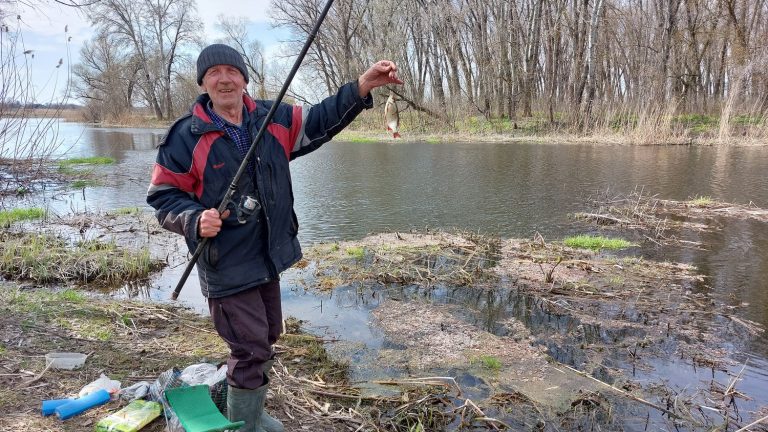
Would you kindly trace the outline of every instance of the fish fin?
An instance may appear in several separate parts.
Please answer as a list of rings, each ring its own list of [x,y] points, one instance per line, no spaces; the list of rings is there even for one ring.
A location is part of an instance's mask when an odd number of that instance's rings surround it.
[[[393,137],[393,138],[398,139],[396,138],[401,138],[401,136],[398,132],[394,132]]]

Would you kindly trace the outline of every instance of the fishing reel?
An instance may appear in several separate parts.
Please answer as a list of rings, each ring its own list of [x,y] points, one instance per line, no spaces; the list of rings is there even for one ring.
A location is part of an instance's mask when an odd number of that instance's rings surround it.
[[[262,207],[258,200],[252,196],[246,196],[242,196],[238,205],[236,209],[236,214],[239,224],[245,224],[255,214],[258,219],[258,212],[260,212]]]

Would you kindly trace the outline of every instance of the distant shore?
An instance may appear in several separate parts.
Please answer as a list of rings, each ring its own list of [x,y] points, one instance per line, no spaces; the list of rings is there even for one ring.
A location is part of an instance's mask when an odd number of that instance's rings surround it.
[[[360,115],[356,121],[333,139],[337,141],[366,143],[381,142],[423,142],[435,144],[444,143],[516,143],[639,146],[675,146],[679,145],[713,147],[755,147],[768,145],[768,125],[746,127],[735,123],[721,138],[715,119],[711,118],[705,126],[694,124],[667,130],[660,128],[649,130],[637,128],[625,131],[616,131],[604,128],[593,132],[575,133],[566,127],[554,127],[537,118],[522,119],[511,126],[508,120],[489,121],[470,116],[456,124],[453,129],[440,125],[421,124],[413,118],[405,117],[401,119],[401,139],[394,139],[381,124],[380,113],[374,109]],[[117,121],[85,122],[82,110],[68,109],[57,111],[40,109],[20,111],[16,114],[32,117],[49,117],[53,115],[66,121],[88,124],[94,127],[121,128],[146,128],[167,129],[175,120],[158,120],[152,116],[135,113]]]

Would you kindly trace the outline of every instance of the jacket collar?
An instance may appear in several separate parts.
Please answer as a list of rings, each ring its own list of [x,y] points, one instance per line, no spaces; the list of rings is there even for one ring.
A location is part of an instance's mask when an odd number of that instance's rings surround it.
[[[191,109],[192,120],[191,131],[194,134],[201,134],[213,131],[221,131],[212,121],[210,117],[204,108],[210,101],[210,96],[206,93],[202,93],[196,100]],[[248,95],[244,93],[243,98],[244,104],[249,114],[250,118],[266,116],[267,110],[258,104]]]

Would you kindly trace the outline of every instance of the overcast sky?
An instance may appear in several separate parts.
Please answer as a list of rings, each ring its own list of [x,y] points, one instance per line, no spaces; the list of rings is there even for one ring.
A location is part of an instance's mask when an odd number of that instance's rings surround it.
[[[37,101],[43,103],[53,100],[59,100],[67,78],[67,66],[73,66],[79,62],[79,51],[85,41],[89,40],[93,32],[85,16],[76,9],[50,1],[38,5],[37,9],[22,8],[18,11],[25,50],[33,50],[34,58],[27,56],[32,65],[33,83]],[[272,29],[268,17],[269,0],[198,0],[198,15],[204,23],[206,40],[212,41],[219,35],[213,26],[219,13],[228,16],[245,17],[253,22],[252,29],[265,47],[268,53],[276,49],[280,41],[285,39],[289,36],[287,32]],[[5,21],[12,29],[17,24],[16,16],[11,16]],[[62,66],[57,68],[60,58],[63,62]]]

